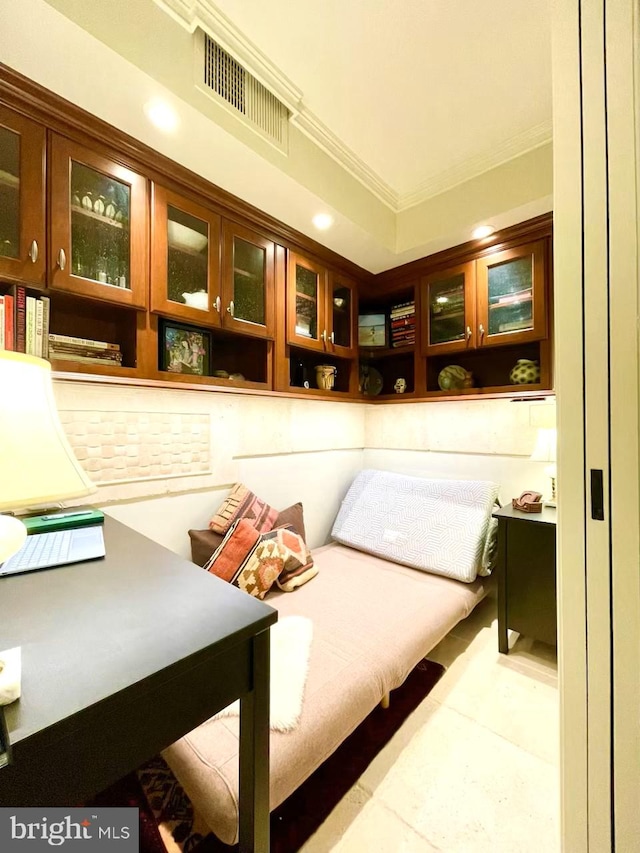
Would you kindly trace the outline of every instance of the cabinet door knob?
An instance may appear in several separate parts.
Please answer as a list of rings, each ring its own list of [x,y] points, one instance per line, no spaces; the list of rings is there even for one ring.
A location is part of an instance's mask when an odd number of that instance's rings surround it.
[[[221,300],[220,296],[217,296],[213,304],[213,306],[218,313],[220,313],[221,309]]]
[[[65,251],[61,247],[58,254],[58,258],[57,262],[60,269],[62,271],[66,268],[66,255]]]
[[[467,324],[466,331],[466,338],[467,344],[470,340],[472,335],[472,331],[471,327]]]
[[[482,341],[484,337],[485,333],[485,330],[483,324],[480,324],[479,327],[479,332],[480,340]]]
[[[28,254],[30,259],[34,265],[37,261],[39,252],[38,242],[34,239],[31,244]]]
[[[326,329],[324,329],[321,335],[321,339],[326,346],[327,340],[327,333]]]
[[[227,308],[227,312],[229,313],[231,317],[234,317],[234,312],[235,308],[233,299],[231,300]]]
[[[332,330],[330,337],[330,341],[332,345],[335,345],[335,335],[333,331]]]

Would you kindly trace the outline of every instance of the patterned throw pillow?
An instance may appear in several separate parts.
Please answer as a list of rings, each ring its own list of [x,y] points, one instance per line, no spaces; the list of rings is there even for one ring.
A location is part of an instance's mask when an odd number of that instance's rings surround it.
[[[210,521],[209,526],[212,531],[219,534],[225,534],[233,522],[238,518],[243,518],[250,522],[254,528],[260,532],[269,531],[274,525],[278,512],[267,504],[242,484],[238,483],[232,489],[230,493]]]
[[[232,582],[242,590],[260,599],[264,598],[284,568],[284,553],[276,538],[268,538],[270,534],[268,532],[265,536],[261,536],[258,544],[252,551]]]
[[[204,569],[228,582],[233,582],[238,572],[260,540],[260,534],[251,523],[243,519],[238,519],[229,529],[219,545],[204,565]]]
[[[270,531],[268,535],[273,536],[280,546],[284,562],[283,569],[276,581],[279,588],[286,592],[290,592],[307,582],[318,574],[318,570],[314,565],[310,552],[301,536],[293,530],[290,525]]]

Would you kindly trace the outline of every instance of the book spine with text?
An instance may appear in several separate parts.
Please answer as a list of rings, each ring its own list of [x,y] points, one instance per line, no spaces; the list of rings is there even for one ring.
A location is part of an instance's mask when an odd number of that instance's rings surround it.
[[[41,300],[43,308],[43,323],[42,346],[42,356],[45,360],[49,358],[49,336],[50,314],[50,298],[42,295]]]
[[[35,355],[36,320],[36,298],[27,296],[26,299],[26,354]]]
[[[16,286],[15,291],[15,306],[14,326],[15,350],[22,353],[26,353],[26,292],[24,287],[20,286]]]
[[[102,349],[118,351],[120,350],[120,345],[111,343],[58,334],[50,334],[49,339],[50,343],[70,344],[98,349]]]
[[[5,312],[4,326],[5,338],[5,348],[12,351],[15,349],[14,328],[14,299],[12,295],[7,294],[4,298]]]
[[[5,307],[4,296],[0,296],[0,350],[6,349],[5,342]]]
[[[35,310],[36,310],[35,331],[35,340],[34,347],[36,356],[42,358],[43,350],[43,304],[41,299],[36,299]]]

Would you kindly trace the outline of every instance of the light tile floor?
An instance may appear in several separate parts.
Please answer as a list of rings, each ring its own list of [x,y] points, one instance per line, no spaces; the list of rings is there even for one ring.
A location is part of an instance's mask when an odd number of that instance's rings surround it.
[[[559,837],[558,699],[555,649],[514,635],[509,656],[498,654],[496,602],[494,597],[486,599],[427,656],[448,667],[441,680],[381,752],[312,838],[303,846],[301,853],[494,853],[556,853],[560,850]]]

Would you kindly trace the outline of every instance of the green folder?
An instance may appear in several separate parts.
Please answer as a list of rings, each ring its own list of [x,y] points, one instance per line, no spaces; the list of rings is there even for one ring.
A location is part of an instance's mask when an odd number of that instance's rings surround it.
[[[26,526],[28,534],[33,534],[66,529],[70,529],[104,523],[104,513],[96,508],[81,508],[75,509],[61,510],[57,512],[49,512],[42,515],[25,517],[21,519]]]

